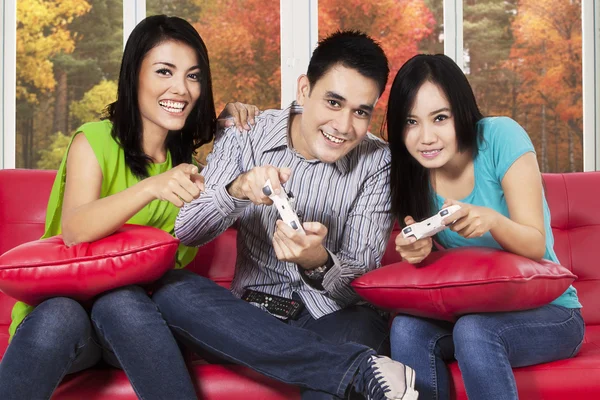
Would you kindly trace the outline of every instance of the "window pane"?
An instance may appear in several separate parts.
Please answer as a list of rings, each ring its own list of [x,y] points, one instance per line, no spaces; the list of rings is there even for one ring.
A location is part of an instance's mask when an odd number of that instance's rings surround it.
[[[506,115],[516,120],[527,130],[535,146],[540,167],[543,172],[583,171],[582,146],[582,125],[583,119],[582,96],[582,45],[581,0],[545,0],[464,0],[464,24],[465,70],[474,89],[480,106],[484,115]]]
[[[104,107],[116,97],[116,84],[122,52],[122,0],[78,0],[60,1],[56,0],[43,2],[17,1],[17,54],[16,167],[21,168],[57,169],[72,133],[82,123],[98,119]]]
[[[443,0],[374,0],[370,1],[358,0],[319,0],[319,37],[323,38],[338,29],[344,30],[355,29],[365,32],[380,42],[390,62],[390,76],[387,89],[378,103],[369,129],[375,134],[380,134],[382,124],[389,94],[389,88],[398,70],[406,60],[420,52],[443,53],[443,38],[442,34],[443,12]]]
[[[216,109],[218,114],[227,102],[238,101],[257,105],[261,110],[281,107],[280,33],[280,0],[208,0],[200,2],[194,2],[190,0],[147,0],[147,15],[164,14],[178,16],[187,19],[197,30],[208,47]],[[210,150],[210,146],[204,146],[199,151],[198,158],[201,162]]]

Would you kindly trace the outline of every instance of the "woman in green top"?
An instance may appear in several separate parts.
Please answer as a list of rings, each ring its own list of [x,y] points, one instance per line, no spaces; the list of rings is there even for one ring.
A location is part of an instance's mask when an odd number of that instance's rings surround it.
[[[172,233],[179,207],[199,196],[204,184],[192,157],[195,150],[213,138],[217,121],[214,107],[207,49],[197,31],[185,20],[175,17],[153,16],[145,19],[132,32],[124,51],[119,80],[117,101],[107,106],[107,120],[85,124],[77,130],[59,169],[48,204],[45,237],[62,234],[67,245],[93,241],[108,236],[126,223],[154,226]],[[3,400],[49,398],[64,376],[92,366],[102,358],[110,364],[124,369],[137,395],[145,399],[196,399],[194,387],[177,344],[156,306],[139,286],[127,286],[98,296],[89,313],[75,300],[60,297],[46,300],[35,308],[18,302],[12,312],[11,342],[0,365],[0,394]],[[236,103],[227,105],[225,112],[235,115],[234,121],[241,129],[259,110]],[[196,250],[180,246],[175,267],[182,268],[193,259]]]

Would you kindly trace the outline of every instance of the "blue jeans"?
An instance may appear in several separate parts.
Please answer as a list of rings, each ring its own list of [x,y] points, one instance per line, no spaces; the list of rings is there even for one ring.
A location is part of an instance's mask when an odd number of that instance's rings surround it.
[[[584,322],[579,309],[570,309],[550,304],[539,308],[523,311],[465,315],[454,324],[447,322],[402,315],[394,319],[391,331],[391,344],[392,358],[411,366],[416,372],[416,387],[420,400],[450,400],[450,380],[446,361],[457,359],[469,400],[508,400],[519,399],[512,367],[521,367],[573,357],[580,349],[584,335]]]
[[[103,294],[93,303],[91,315],[77,302],[68,298],[52,298],[41,303],[20,324],[0,364],[0,398],[4,400],[49,399],[64,376],[93,366],[102,359],[114,366],[124,369],[139,399],[197,399],[193,384],[177,343],[157,308],[142,288],[135,286],[128,286]]]
[[[288,325],[309,330],[318,334],[332,343],[340,344],[348,342],[354,342],[367,346],[380,354],[389,355],[389,333],[388,322],[377,312],[369,306],[361,305],[355,305],[338,311],[315,320],[305,308],[296,320],[289,320]],[[336,398],[329,393],[307,389],[302,389],[302,400],[322,400]],[[351,399],[363,399],[362,395],[360,395],[352,391],[348,394]]]
[[[324,318],[315,320],[306,312],[297,320],[287,324],[256,307],[236,297],[228,290],[203,277],[185,270],[169,271],[158,283],[159,287],[152,297],[177,339],[197,353],[207,353],[236,364],[244,365],[272,378],[290,384],[300,386],[306,399],[344,397],[349,390],[360,363],[374,353],[373,349],[363,344],[346,341],[350,336],[362,340],[372,332],[378,332],[374,338],[369,339],[372,345],[380,346],[386,341],[385,322],[373,310],[358,311],[350,309],[339,313],[339,317]],[[367,320],[371,321],[367,327],[367,333],[355,328]],[[381,319],[381,323],[372,321]]]

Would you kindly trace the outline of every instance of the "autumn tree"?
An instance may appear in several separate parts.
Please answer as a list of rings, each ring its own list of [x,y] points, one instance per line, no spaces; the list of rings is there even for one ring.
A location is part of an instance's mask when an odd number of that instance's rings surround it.
[[[270,108],[278,108],[280,104],[281,77],[280,70],[280,25],[279,0],[224,0],[202,1],[197,0],[197,4],[202,5],[202,13],[192,21],[208,47],[216,106],[219,111],[227,102],[234,100],[252,103],[263,109]]]
[[[188,0],[146,0],[146,10],[148,16],[160,14],[163,14],[171,16],[176,16],[187,19],[190,16],[197,16],[201,11],[201,7],[199,1],[198,3]]]
[[[193,0],[189,3],[196,5],[199,12],[194,15],[187,15],[186,19],[192,23],[200,34],[207,46],[209,54],[215,103],[218,112],[230,101],[240,101],[258,105],[261,109],[280,108],[281,75],[280,70],[280,25],[279,0]],[[211,144],[199,149],[198,157],[202,162],[211,149]]]
[[[17,98],[23,98],[31,103],[35,103],[38,93],[46,93],[54,89],[56,82],[53,75],[53,65],[50,59],[57,54],[74,52],[75,46],[75,39],[66,26],[75,18],[89,11],[90,5],[84,0],[66,0],[61,2],[47,1],[35,1],[19,2],[17,9],[17,63],[19,67],[17,71]]]
[[[435,21],[430,11],[423,0],[375,0],[367,2],[359,0],[320,0],[319,5],[319,35],[321,39],[338,29],[345,30],[353,29],[362,31],[368,34],[379,42],[387,55],[390,66],[390,77],[385,91],[378,103],[371,124],[371,131],[377,134],[380,132],[386,106],[389,95],[389,89],[398,70],[407,60],[419,52],[420,42],[431,35],[434,31]]]
[[[425,5],[429,9],[435,23],[432,27],[432,32],[427,36],[422,39],[419,43],[419,53],[432,54],[444,54],[444,45],[443,40],[444,36],[443,13],[443,1],[439,0],[424,0]]]
[[[582,167],[582,80],[581,65],[582,59],[581,0],[574,0],[567,2],[559,0],[521,0],[518,4],[517,15],[512,27],[516,39],[507,64],[518,76],[522,88],[518,96],[521,113],[526,113],[527,127],[530,134],[540,149],[540,163],[544,171],[574,171]]]
[[[53,1],[37,1],[17,2],[17,80],[16,84],[17,98],[17,138],[18,146],[17,157],[19,166],[32,167],[34,158],[34,132],[44,127],[45,120],[38,121],[36,111],[47,109],[46,105],[40,104],[40,100],[52,93],[56,85],[52,60],[57,54],[74,52],[76,38],[68,29],[68,25],[75,18],[88,12],[91,6],[84,0],[64,0],[59,2]]]
[[[37,163],[37,168],[44,169],[58,169],[63,158],[66,152],[71,139],[70,135],[66,135],[61,132],[57,132],[50,136],[50,146],[40,149],[40,157]]]
[[[280,107],[281,74],[280,67],[280,17],[278,0],[194,0],[200,11],[198,15],[190,15],[186,18],[192,22],[206,42],[209,52],[216,106],[219,110],[229,101],[236,100],[255,104],[263,109]],[[430,35],[435,21],[423,0],[376,0],[367,2],[356,0],[319,0],[319,26],[320,38],[338,29],[360,29],[380,41],[390,60],[392,71],[389,83],[402,63],[418,51],[419,42]],[[379,132],[388,95],[387,90],[379,103],[371,131]],[[201,150],[200,158],[209,151],[208,147]]]
[[[511,105],[511,97],[506,90],[511,87],[510,83],[511,75],[504,70],[504,62],[508,57],[514,41],[510,27],[516,11],[515,0],[510,1],[484,0],[465,0],[463,9],[464,13],[463,31],[465,54],[465,62],[464,69],[476,95],[480,107],[486,115],[507,115],[514,116],[507,113]]]
[[[88,121],[73,121],[69,109],[70,102],[79,101],[85,93],[103,80],[116,80],[119,72],[123,43],[122,29],[123,21],[122,0],[94,0],[88,13],[74,19],[68,26],[69,30],[76,36],[76,46],[72,53],[61,53],[53,59],[55,73],[58,84],[55,91],[53,126],[53,131],[70,132],[77,127],[79,123]]]
[[[74,118],[78,125],[82,124],[86,122],[100,120],[103,115],[107,105],[112,103],[116,100],[117,94],[117,81],[112,81],[104,80],[85,93],[82,99],[71,103],[70,110],[71,117]]]

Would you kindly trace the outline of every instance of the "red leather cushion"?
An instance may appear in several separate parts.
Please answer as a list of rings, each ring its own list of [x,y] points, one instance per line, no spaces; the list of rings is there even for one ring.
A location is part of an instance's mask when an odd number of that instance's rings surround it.
[[[357,293],[367,301],[381,308],[400,313],[445,320],[455,321],[458,316],[470,313],[507,311],[534,308],[551,302],[564,292],[576,277],[564,267],[548,261],[537,262],[511,253],[493,249],[472,247],[447,250],[433,253],[418,266],[402,262],[383,267],[357,278],[352,284]]]
[[[157,228],[135,225],[126,225],[112,235],[91,243],[83,243],[70,247],[65,246],[61,236],[57,236],[22,244],[0,256],[0,290],[9,295],[28,304],[35,305],[48,298],[58,296],[66,296],[81,301],[87,300],[104,291],[131,284],[149,283],[157,279],[173,266],[179,241],[167,233]]]

